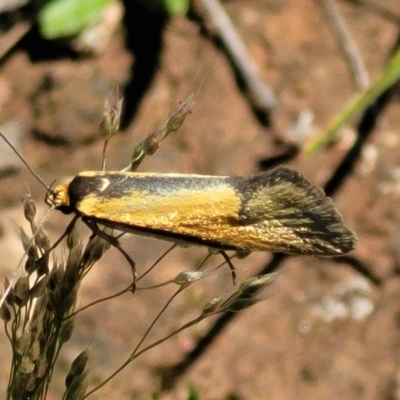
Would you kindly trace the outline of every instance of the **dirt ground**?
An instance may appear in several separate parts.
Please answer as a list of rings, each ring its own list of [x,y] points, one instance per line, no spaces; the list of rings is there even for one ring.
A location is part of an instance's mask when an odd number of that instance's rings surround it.
[[[155,156],[147,158],[140,170],[147,171],[226,175],[247,175],[257,172],[261,162],[287,153],[287,145],[278,138],[289,133],[300,113],[310,112],[315,118],[306,133],[315,133],[327,125],[356,92],[352,75],[319,3],[303,0],[234,0],[223,2],[263,79],[271,87],[279,103],[267,126],[260,121],[239,85],[222,47],[200,28],[197,19],[153,20],[162,36],[158,43],[150,26],[138,13],[130,26],[135,36],[121,25],[103,52],[95,57],[83,57],[60,50],[53,56],[53,49],[30,34],[0,65],[0,130],[16,139],[19,149],[47,183],[84,170],[100,170],[102,143],[97,136],[105,99],[118,84],[127,98],[123,130],[108,146],[107,169],[118,170],[128,163],[134,144],[159,123],[191,93],[196,91],[196,105],[180,130],[167,139]],[[161,391],[162,370],[183,360],[216,321],[211,318],[183,332],[141,356],[90,398],[145,399],[156,393],[160,399],[186,399],[190,385],[197,389],[201,400],[238,399],[365,399],[400,400],[400,207],[399,149],[400,105],[396,94],[380,116],[379,122],[333,200],[348,225],[358,234],[359,242],[349,257],[335,260],[306,257],[287,257],[281,262],[276,279],[263,294],[264,301],[236,315],[195,362],[168,390]],[[171,286],[128,294],[87,309],[77,317],[74,335],[61,354],[49,399],[61,399],[65,376],[73,359],[86,347],[91,348],[90,388],[108,376],[125,360],[176,288]],[[379,76],[399,35],[400,8],[397,0],[337,1],[366,64],[371,80]],[[20,200],[28,185],[41,214],[45,212],[44,190],[2,145],[1,152],[2,164],[0,202],[0,269],[2,276],[11,276],[23,254],[13,223],[24,224]],[[211,298],[234,291],[227,267],[188,288],[174,301],[148,337],[149,344],[196,316]],[[125,260],[112,248],[85,279],[79,295],[82,306],[125,288],[131,276]],[[288,164],[322,187],[353,145],[356,135],[356,120],[333,145],[309,158],[297,155]],[[190,268],[207,253],[203,248],[175,249],[147,279],[146,286],[163,282]],[[128,235],[120,240],[125,250],[134,258],[139,271],[144,271],[170,246],[165,242]],[[235,262],[239,281],[261,269],[271,261],[271,254],[259,253]],[[5,392],[11,352],[4,333],[0,328],[0,392]],[[70,217],[53,212],[44,225],[54,241],[65,228]],[[210,264],[216,266],[222,261],[216,257]],[[158,56],[147,53],[159,49]]]

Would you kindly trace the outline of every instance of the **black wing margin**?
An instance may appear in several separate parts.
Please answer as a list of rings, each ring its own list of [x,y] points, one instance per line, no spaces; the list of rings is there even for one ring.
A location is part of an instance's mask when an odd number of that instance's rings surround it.
[[[331,198],[327,197],[322,189],[317,187],[297,172],[286,167],[279,167],[273,171],[255,175],[244,180],[239,183],[239,190],[242,195],[242,207],[239,217],[241,223],[248,224],[262,223],[283,227],[292,233],[309,246],[311,242],[317,254],[330,256],[345,254],[353,249],[357,240],[355,233],[345,226],[340,214],[336,209]]]

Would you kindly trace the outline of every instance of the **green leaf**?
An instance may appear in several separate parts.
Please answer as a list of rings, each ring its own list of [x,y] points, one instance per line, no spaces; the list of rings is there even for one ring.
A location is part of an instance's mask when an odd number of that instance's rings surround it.
[[[38,15],[38,20],[41,33],[46,39],[54,39],[76,35],[82,32],[100,20],[105,7],[114,0],[52,0],[42,7]]]
[[[189,4],[189,0],[163,0],[163,1],[165,8],[169,14],[173,16],[176,15],[185,15],[188,10]]]
[[[191,386],[189,390],[190,390],[189,393],[188,400],[200,400],[200,398],[198,392],[195,388]]]

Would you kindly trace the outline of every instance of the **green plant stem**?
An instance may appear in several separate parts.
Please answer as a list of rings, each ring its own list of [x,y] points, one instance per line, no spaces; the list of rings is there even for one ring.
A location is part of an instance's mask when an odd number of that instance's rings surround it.
[[[400,50],[399,48],[389,62],[383,74],[367,89],[355,98],[345,110],[339,115],[334,118],[326,130],[306,143],[303,151],[306,156],[310,156],[325,147],[333,138],[336,133],[348,123],[351,118],[365,110],[376,98],[397,81],[400,77]]]

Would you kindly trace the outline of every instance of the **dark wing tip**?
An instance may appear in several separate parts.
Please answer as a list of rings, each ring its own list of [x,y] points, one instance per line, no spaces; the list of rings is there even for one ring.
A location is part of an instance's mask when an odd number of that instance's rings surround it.
[[[256,219],[273,220],[292,233],[297,239],[287,245],[288,253],[295,254],[308,254],[324,256],[336,256],[343,255],[353,250],[357,241],[357,235],[345,225],[341,216],[335,207],[331,198],[326,196],[324,191],[309,181],[300,173],[286,167],[279,167],[269,173],[262,173],[251,178],[247,181],[245,190],[249,195],[247,204],[251,207],[244,208],[244,212],[250,218]]]
[[[341,222],[339,226],[335,229],[330,228],[324,233],[322,233],[322,238],[325,245],[321,247],[321,251],[320,255],[325,256],[338,256],[343,255],[348,253],[354,249],[358,239],[356,234]]]

